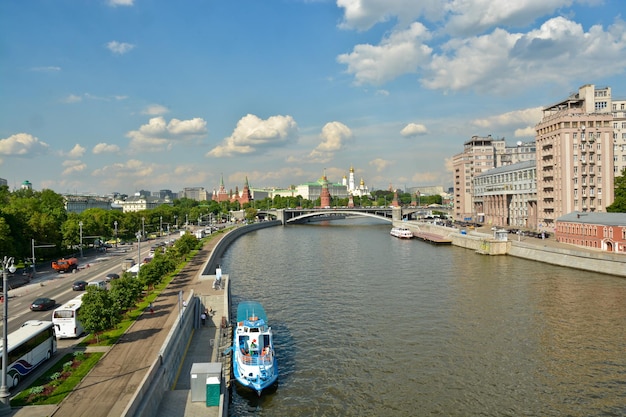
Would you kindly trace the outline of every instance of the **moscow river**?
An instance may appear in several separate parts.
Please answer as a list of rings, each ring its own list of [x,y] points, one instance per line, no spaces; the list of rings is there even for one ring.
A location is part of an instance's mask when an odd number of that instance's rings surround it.
[[[240,300],[256,299],[263,304],[274,332],[280,372],[277,389],[260,397],[233,389],[229,415],[233,416],[626,416],[626,279],[564,268],[506,256],[487,256],[453,246],[436,246],[417,240],[401,240],[389,236],[390,224],[364,218],[262,229],[238,238],[223,255],[222,268],[230,277],[233,311]]]

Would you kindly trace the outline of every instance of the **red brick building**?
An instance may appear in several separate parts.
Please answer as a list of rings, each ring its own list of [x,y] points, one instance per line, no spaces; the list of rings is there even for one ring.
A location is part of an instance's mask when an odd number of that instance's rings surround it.
[[[626,213],[607,213],[573,212],[557,218],[555,234],[556,238],[559,242],[610,252],[621,253],[626,254]]]

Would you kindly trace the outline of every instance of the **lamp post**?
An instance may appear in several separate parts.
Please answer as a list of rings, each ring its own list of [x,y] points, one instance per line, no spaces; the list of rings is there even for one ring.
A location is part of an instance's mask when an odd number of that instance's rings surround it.
[[[0,402],[4,405],[0,408],[1,414],[6,414],[10,409],[10,394],[7,385],[8,347],[8,272],[14,273],[16,269],[14,265],[14,258],[5,256],[2,262],[3,284],[3,337],[2,360],[2,379],[0,389]]]
[[[163,228],[163,219],[161,215],[160,218],[160,222],[159,237],[162,237],[163,233],[162,234]]]
[[[82,237],[82,229],[83,223],[81,220],[79,223],[80,243],[79,241],[80,251],[80,257],[83,258],[83,254]]]
[[[116,221],[114,221],[115,233],[115,245],[116,249],[118,245],[118,234],[117,230],[118,222]]]
[[[142,217],[142,224],[141,237],[143,238],[145,235],[145,217]]]
[[[178,216],[176,215],[174,215],[174,220],[176,225],[176,229],[178,229]]]
[[[137,277],[139,276],[139,272],[141,261],[141,255],[140,244],[142,236],[142,232],[140,231],[139,230],[136,234],[136,235],[138,242],[138,263],[137,261],[138,266]]]

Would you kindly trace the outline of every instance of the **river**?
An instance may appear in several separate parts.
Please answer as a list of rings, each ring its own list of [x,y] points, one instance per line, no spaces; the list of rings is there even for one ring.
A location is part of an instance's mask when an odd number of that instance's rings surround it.
[[[280,374],[278,388],[260,398],[233,389],[229,415],[233,416],[626,416],[626,279],[564,268],[506,256],[487,256],[453,246],[436,246],[416,240],[401,240],[389,236],[390,224],[364,218],[262,229],[238,238],[223,255],[222,268],[229,276],[234,311],[239,300],[255,299],[263,303],[275,335]]]

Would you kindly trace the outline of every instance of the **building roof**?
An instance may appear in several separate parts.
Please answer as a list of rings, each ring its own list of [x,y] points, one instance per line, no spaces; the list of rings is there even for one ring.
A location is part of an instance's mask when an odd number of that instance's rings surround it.
[[[599,213],[581,212],[572,212],[558,218],[556,222],[565,222],[587,224],[595,224],[611,226],[622,226],[626,227],[626,213],[607,213],[603,212]]]
[[[529,161],[518,162],[518,163],[501,166],[487,170],[475,176],[478,177],[503,173],[512,172],[532,168],[536,166],[536,160],[527,160]]]

